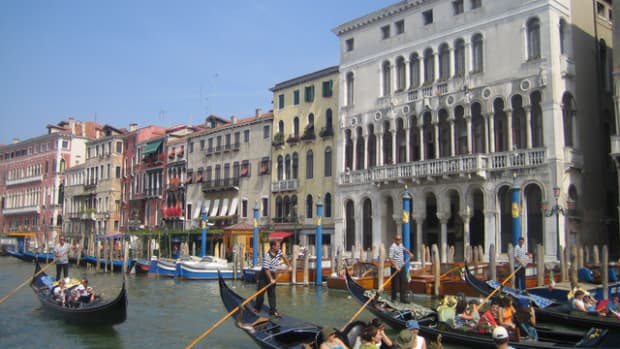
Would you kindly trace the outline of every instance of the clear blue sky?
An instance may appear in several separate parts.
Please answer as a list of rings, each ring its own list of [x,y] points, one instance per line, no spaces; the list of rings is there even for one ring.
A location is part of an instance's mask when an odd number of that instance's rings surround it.
[[[205,115],[214,114],[228,118],[232,115],[245,117],[253,114],[255,109],[272,110],[270,89],[277,83],[339,63],[339,40],[330,30],[341,24],[396,2],[396,0],[321,0],[307,1],[273,0],[205,0],[201,1],[119,0],[104,1],[30,0],[8,0],[2,2],[0,13],[0,144],[8,144],[16,137],[22,140],[44,134],[46,125],[73,117],[78,120],[92,120],[122,128],[135,121],[140,126],[154,124],[165,126],[203,123]]]

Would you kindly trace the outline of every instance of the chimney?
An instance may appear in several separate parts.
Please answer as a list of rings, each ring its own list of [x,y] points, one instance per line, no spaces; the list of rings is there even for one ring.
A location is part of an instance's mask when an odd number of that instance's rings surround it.
[[[129,126],[129,131],[132,132],[136,131],[137,127],[137,123],[130,123]]]
[[[262,112],[261,108],[256,108],[255,111],[255,117],[258,118],[259,118],[262,113]]]
[[[231,116],[231,123],[233,124],[237,124],[238,120],[237,116],[233,116],[235,115]]]
[[[15,144],[19,143],[20,142],[19,138],[13,138],[13,139],[12,143]]]

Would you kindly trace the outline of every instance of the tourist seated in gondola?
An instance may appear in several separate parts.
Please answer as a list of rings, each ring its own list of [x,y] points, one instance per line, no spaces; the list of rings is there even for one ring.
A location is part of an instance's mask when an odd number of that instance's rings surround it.
[[[538,340],[538,335],[535,327],[536,325],[536,320],[534,308],[531,306],[530,301],[526,298],[519,298],[517,304],[516,322],[521,333],[527,337],[526,339],[534,340]]]
[[[456,313],[454,321],[455,327],[465,329],[470,329],[475,328],[480,318],[477,308],[477,304],[473,300],[468,303],[464,297],[457,302],[456,309]]]
[[[491,333],[498,325],[498,321],[500,305],[500,301],[498,298],[494,298],[491,302],[490,308],[485,311],[481,316],[477,328],[480,333]]]
[[[80,284],[73,289],[74,299],[78,302],[85,303],[89,303],[95,300],[95,292],[92,288],[88,286],[88,279],[81,279]]]
[[[588,312],[584,299],[585,293],[581,290],[577,290],[574,294],[574,295],[571,301],[571,309],[574,310],[584,312]]]
[[[59,304],[64,306],[67,302],[68,294],[67,295],[67,290],[65,286],[65,279],[60,279],[57,285],[53,286],[51,291],[51,295],[54,300]]]
[[[516,314],[516,310],[513,305],[513,300],[511,296],[507,296],[503,298],[501,307],[500,307],[498,320],[499,320],[498,324],[504,327],[511,333],[516,330],[516,325],[514,322],[514,315]]]
[[[619,319],[620,319],[620,293],[617,293],[613,294],[612,299],[608,302],[607,307],[608,312],[607,315],[611,317],[615,317]]]
[[[375,326],[380,334],[381,336],[380,340],[376,345],[381,349],[393,349],[394,345],[392,341],[385,333],[385,325],[379,318],[373,318],[368,324],[368,326]],[[361,347],[361,336],[356,339],[353,348],[358,349]]]
[[[360,349],[379,349],[378,343],[380,343],[382,338],[381,332],[376,326],[372,325],[368,325],[362,332],[361,336],[361,344]]]

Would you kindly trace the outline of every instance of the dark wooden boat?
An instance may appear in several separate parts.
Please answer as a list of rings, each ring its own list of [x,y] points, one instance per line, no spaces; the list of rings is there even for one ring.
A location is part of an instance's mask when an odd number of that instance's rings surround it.
[[[124,263],[124,260],[114,260],[112,261],[101,259],[100,258],[99,263],[100,268],[105,268],[109,270],[113,270],[115,272],[122,272]],[[86,263],[95,266],[97,265],[97,258],[94,256],[85,256],[84,259]],[[127,261],[127,272],[129,272],[132,268],[135,263],[135,259],[131,259]]]
[[[134,269],[136,274],[148,274],[150,267],[151,261],[147,259],[137,259],[135,260]]]
[[[406,320],[417,319],[420,325],[420,333],[429,341],[436,341],[441,334],[442,340],[473,348],[496,348],[495,344],[490,335],[471,330],[466,330],[455,328],[445,322],[439,321],[436,313],[423,317],[416,317],[402,310],[395,310],[373,299],[368,304],[366,309],[395,329],[400,330],[405,328]],[[608,330],[593,329],[585,333],[566,332],[557,330],[537,328],[539,332],[539,341],[525,341],[521,342],[511,341],[510,345],[516,348],[573,348],[577,347],[610,348],[619,347],[620,339],[617,335],[611,335]],[[369,301],[366,290],[358,284],[347,274],[347,286],[353,297],[364,305]]]
[[[69,323],[81,326],[110,326],[124,322],[127,317],[127,294],[124,279],[120,293],[114,299],[108,300],[97,298],[93,301],[87,304],[81,304],[78,308],[64,307],[50,297],[50,289],[48,280],[53,280],[45,272],[37,273],[42,269],[36,260],[35,275],[31,283],[31,287],[39,300],[44,310],[54,317],[62,319]]]
[[[305,348],[305,345],[309,345],[313,348],[317,349],[322,341],[320,332],[322,327],[318,325],[286,315],[280,318],[266,317],[260,315],[268,313],[268,307],[264,305],[260,314],[255,314],[252,310],[252,301],[243,307],[234,316],[236,325],[245,332],[262,348]],[[219,282],[220,296],[227,311],[229,312],[236,308],[246,300],[228,287],[220,273],[218,278]],[[337,335],[344,343],[351,347],[357,337],[361,332],[365,324],[360,321],[355,321],[348,325],[342,332],[338,332]]]
[[[511,294],[516,297],[522,297],[529,298],[535,305],[536,317],[538,321],[558,323],[575,328],[588,329],[592,327],[604,328],[616,332],[620,332],[620,322],[614,317],[608,317],[602,316],[597,313],[587,313],[579,311],[572,311],[569,303],[558,303],[550,299],[534,295],[522,294],[517,290],[508,287],[504,287],[504,292]],[[486,282],[480,280],[474,276],[466,264],[465,269],[465,278],[468,283],[482,294],[486,296],[492,293],[495,289]]]

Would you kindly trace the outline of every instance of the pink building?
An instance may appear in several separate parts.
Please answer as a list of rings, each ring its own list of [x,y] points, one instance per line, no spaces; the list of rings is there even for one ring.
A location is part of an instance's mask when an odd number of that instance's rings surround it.
[[[98,136],[98,125],[93,122],[81,122],[70,119],[57,124],[47,126],[48,134],[22,141],[15,140],[12,144],[0,146],[0,190],[1,200],[0,233],[5,234],[11,232],[35,232],[35,246],[40,247],[52,244],[56,235],[60,232],[63,220],[64,172],[66,168],[85,162],[85,143]]]

